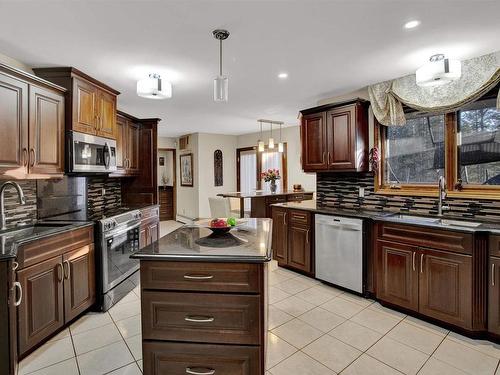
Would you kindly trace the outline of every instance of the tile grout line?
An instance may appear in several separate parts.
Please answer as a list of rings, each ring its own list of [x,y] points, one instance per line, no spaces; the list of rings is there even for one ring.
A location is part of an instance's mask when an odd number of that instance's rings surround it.
[[[417,375],[418,375],[423,368],[428,362],[432,357],[433,355],[441,345],[448,336],[449,332],[442,338],[442,339],[440,342],[429,356],[425,362],[422,365],[417,372]],[[438,359],[436,358],[435,358],[436,360]],[[446,363],[445,361],[444,363]],[[454,367],[453,365],[452,367]]]

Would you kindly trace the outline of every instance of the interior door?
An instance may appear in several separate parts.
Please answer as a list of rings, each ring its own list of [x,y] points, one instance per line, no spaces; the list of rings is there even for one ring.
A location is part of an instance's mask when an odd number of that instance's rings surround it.
[[[355,125],[355,106],[349,106],[340,108],[327,112],[327,126],[328,148],[327,157],[328,169],[341,170],[352,169],[356,169],[355,146],[356,132]]]
[[[4,74],[0,73],[0,127],[2,136],[0,142],[0,174],[8,173],[11,176],[22,178],[27,174],[28,155],[28,84]]]
[[[97,102],[97,97],[98,91],[96,87],[88,82],[75,77],[73,80],[73,124],[72,129],[76,131],[88,134],[95,135],[97,130],[97,119],[98,115]]]
[[[95,281],[95,266],[94,245],[91,244],[63,255],[64,277],[64,296],[65,302],[64,306],[65,314],[65,321],[69,322],[81,313],[94,304],[95,300],[95,292],[96,288]]]
[[[98,92],[98,114],[97,135],[100,136],[113,139],[116,139],[116,96],[100,89]]]
[[[62,257],[56,257],[18,271],[17,276],[23,292],[23,298],[18,308],[18,336],[19,354],[21,355],[63,326],[64,322],[63,279]]]
[[[377,298],[382,300],[411,310],[418,311],[418,279],[417,262],[418,248],[402,244],[378,240],[376,245],[377,263]]]
[[[287,210],[274,207],[272,210],[273,227],[272,234],[272,243],[273,257],[280,264],[286,265],[288,260],[288,240],[288,230],[286,218],[287,214]]]
[[[30,88],[29,143],[30,147],[29,152],[30,157],[29,172],[39,174],[64,174],[64,142],[65,138],[64,119],[64,96],[42,88],[31,85]]]
[[[327,169],[328,165],[327,160],[327,139],[326,116],[325,112],[315,114],[305,115],[302,120],[302,124],[301,128],[302,134],[302,166],[305,171],[310,170],[310,171]]]

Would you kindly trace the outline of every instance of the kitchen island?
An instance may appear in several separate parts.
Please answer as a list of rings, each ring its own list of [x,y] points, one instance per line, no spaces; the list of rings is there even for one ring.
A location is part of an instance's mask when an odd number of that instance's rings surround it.
[[[215,235],[209,229],[191,225],[185,225],[132,255],[140,260],[143,364],[144,374],[151,375],[170,374],[263,375],[265,367],[265,348],[267,329],[267,262],[271,260],[271,242],[272,224],[270,219],[248,219],[244,224],[228,233]]]

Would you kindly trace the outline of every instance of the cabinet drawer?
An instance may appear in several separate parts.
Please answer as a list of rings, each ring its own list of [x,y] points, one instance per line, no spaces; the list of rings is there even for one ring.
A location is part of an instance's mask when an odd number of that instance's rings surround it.
[[[194,293],[164,292],[142,291],[142,335],[145,340],[162,340],[196,342],[206,342],[226,344],[259,345],[261,337],[260,333],[263,328],[263,318],[259,308],[262,296],[256,295],[246,295]]]
[[[263,373],[263,368],[260,347],[230,346],[202,344],[190,344],[158,342],[143,342],[143,359],[144,373],[152,375],[185,375],[191,373],[222,375],[254,375]]]
[[[289,222],[293,224],[300,224],[308,226],[310,225],[311,217],[310,213],[305,211],[299,210],[289,210]]]
[[[448,230],[442,230],[410,225],[387,223],[378,223],[378,238],[391,241],[401,242],[407,244],[442,250],[462,253],[467,254],[472,254],[473,242],[473,238],[471,234],[464,233]]]
[[[252,293],[260,293],[262,286],[260,283],[262,270],[262,265],[256,264],[214,263],[192,262],[167,262],[141,261],[141,288],[146,289],[167,290],[190,291],[225,292]]]
[[[492,256],[500,257],[500,235],[491,235],[489,238],[489,255]]]
[[[282,195],[278,195],[280,196],[272,196],[266,197],[266,203],[268,204],[283,203],[287,201],[287,200],[286,196]]]

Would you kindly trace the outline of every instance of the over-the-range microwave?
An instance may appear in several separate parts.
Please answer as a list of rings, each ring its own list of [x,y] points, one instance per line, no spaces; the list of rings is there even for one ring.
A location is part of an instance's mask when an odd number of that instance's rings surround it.
[[[67,132],[67,173],[110,173],[117,170],[116,161],[116,141],[111,139],[90,135],[73,131]]]

